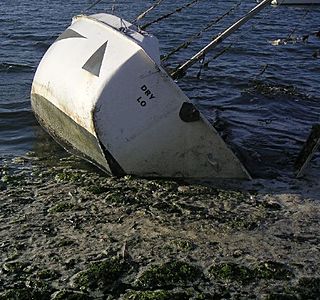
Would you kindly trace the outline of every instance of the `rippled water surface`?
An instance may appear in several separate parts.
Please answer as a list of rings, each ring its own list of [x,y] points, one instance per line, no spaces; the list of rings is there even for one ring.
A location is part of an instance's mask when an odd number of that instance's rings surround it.
[[[315,57],[320,48],[320,39],[313,33],[319,29],[320,7],[287,6],[274,7],[270,6],[222,44],[206,58],[210,60],[227,47],[228,49],[224,54],[213,60],[199,74],[200,64],[194,66],[179,83],[188,96],[198,105],[253,174],[260,177],[267,177],[279,175],[291,176],[293,162],[297,155],[313,124],[319,123],[320,109],[320,59]],[[89,0],[54,1],[42,0],[37,1],[23,0],[1,0],[0,30],[0,159],[23,154],[28,151],[45,151],[55,145],[40,128],[32,114],[29,94],[34,73],[39,62],[46,50],[55,39],[70,23],[72,16],[80,13],[95,1]],[[237,0],[220,1],[202,0],[191,8],[163,22],[150,26],[148,30],[160,39],[161,53],[165,54],[196,32],[212,19],[221,15],[237,3]],[[183,62],[208,42],[212,37],[253,7],[255,1],[245,0],[237,9],[187,49],[176,54],[167,63],[167,67],[174,67],[179,63]],[[117,14],[131,21],[153,1],[129,1],[103,1],[93,8],[90,13],[113,10]],[[171,11],[180,5],[189,1],[164,1],[162,5],[151,13],[142,23]],[[294,40],[284,45],[273,46],[270,41],[290,37]],[[309,34],[307,42],[302,42],[300,38]],[[319,154],[312,164],[319,164]]]

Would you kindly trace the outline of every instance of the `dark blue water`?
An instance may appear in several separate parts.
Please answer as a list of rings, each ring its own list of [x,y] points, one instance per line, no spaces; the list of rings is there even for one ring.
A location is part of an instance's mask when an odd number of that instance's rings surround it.
[[[286,6],[274,7],[270,6],[227,40],[208,56],[208,61],[226,47],[230,47],[224,54],[209,63],[197,79],[201,65],[195,65],[179,83],[188,96],[194,100],[253,174],[264,177],[283,175],[291,176],[294,161],[313,124],[319,123],[320,109],[320,59],[312,56],[320,47],[320,39],[311,33],[319,29],[320,7]],[[0,30],[0,159],[22,155],[29,151],[41,152],[54,148],[55,143],[41,130],[32,113],[29,94],[34,73],[39,62],[46,50],[55,39],[70,23],[72,16],[80,13],[94,2],[93,0],[50,1],[46,0],[33,1],[29,0],[1,0]],[[202,0],[192,8],[158,24],[153,25],[147,29],[159,38],[162,54],[165,54],[194,33],[212,19],[224,13],[239,1],[227,0],[222,1]],[[168,62],[169,66],[173,67],[189,58],[215,35],[254,6],[255,1],[247,0],[236,10],[190,47],[173,56]],[[115,13],[129,20],[133,20],[138,14],[150,5],[152,1],[139,1],[135,0],[121,1],[102,1],[89,12],[110,12],[113,7]],[[168,12],[189,1],[172,1],[165,0],[162,5],[151,13],[141,24]],[[298,41],[284,45],[274,46],[269,41],[286,38],[290,35]],[[308,42],[302,42],[298,38],[310,34]],[[312,163],[319,165],[319,158]]]

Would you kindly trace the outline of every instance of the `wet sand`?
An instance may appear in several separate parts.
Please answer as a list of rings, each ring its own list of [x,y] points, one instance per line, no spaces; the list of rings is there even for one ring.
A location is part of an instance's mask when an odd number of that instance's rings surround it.
[[[72,156],[63,157],[52,163],[31,154],[3,162],[1,166],[0,195],[0,244],[1,254],[0,299],[221,299],[319,299],[320,291],[320,195],[320,187],[311,167],[309,175],[299,180],[277,181],[257,180],[240,188],[223,188],[165,180],[148,180],[128,176],[121,178],[107,177],[96,169],[85,164]]]

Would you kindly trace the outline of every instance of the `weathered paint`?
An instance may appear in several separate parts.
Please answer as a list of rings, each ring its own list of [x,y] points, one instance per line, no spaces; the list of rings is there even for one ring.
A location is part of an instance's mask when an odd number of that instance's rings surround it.
[[[40,124],[47,130],[49,134],[63,146],[70,151],[85,158],[95,164],[109,173],[112,173],[103,152],[96,137],[89,132],[84,128],[78,124],[69,116],[55,106],[47,99],[37,94],[32,94],[32,108]]]

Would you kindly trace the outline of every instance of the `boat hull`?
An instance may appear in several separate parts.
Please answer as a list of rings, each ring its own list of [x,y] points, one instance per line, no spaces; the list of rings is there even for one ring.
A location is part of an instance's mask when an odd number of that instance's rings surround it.
[[[151,177],[211,178],[228,178],[247,179],[251,176],[215,130],[164,70],[160,66],[158,43],[156,38],[138,30],[131,24],[111,15],[100,14],[92,17],[82,16],[76,17],[71,25],[48,50],[38,67],[32,86],[31,99],[33,109],[39,121],[48,132],[68,149],[72,149],[111,174],[119,175],[128,174]]]

